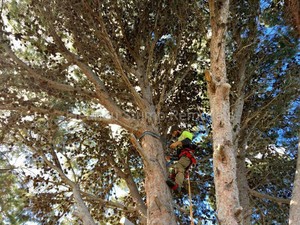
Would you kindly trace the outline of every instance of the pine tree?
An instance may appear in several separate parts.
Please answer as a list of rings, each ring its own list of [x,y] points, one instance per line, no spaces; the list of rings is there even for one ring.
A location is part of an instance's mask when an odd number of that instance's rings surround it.
[[[91,195],[84,195],[86,186],[73,176],[69,177],[75,164],[66,168],[63,164],[65,159],[71,165],[74,148],[86,153],[85,147],[108,151],[110,144],[115,144],[110,138],[99,143],[89,143],[86,134],[64,133],[70,136],[66,143],[74,146],[62,146],[63,139],[57,140],[57,132],[61,132],[61,126],[79,120],[88,131],[95,129],[98,134],[107,133],[105,130],[109,124],[117,124],[129,133],[127,139],[141,158],[144,166],[145,183],[143,189],[146,193],[146,201],[130,190],[137,206],[136,210],[140,217],[139,221],[147,220],[147,224],[175,224],[171,192],[165,182],[167,175],[166,165],[161,141],[150,135],[139,138],[145,131],[163,135],[169,127],[163,123],[181,120],[182,114],[187,115],[185,106],[193,102],[188,95],[183,97],[178,88],[193,83],[194,87],[197,73],[192,66],[198,64],[198,70],[203,67],[196,57],[205,46],[204,35],[199,35],[199,27],[204,31],[205,20],[200,16],[206,12],[191,2],[171,4],[167,1],[159,2],[142,1],[138,2],[106,1],[101,3],[96,1],[83,2],[73,1],[35,1],[14,2],[7,5],[6,20],[2,19],[1,42],[1,66],[4,72],[2,77],[1,109],[11,111],[1,123],[12,130],[5,132],[22,142],[24,150],[28,151],[29,161],[34,160],[38,167],[49,172],[52,178],[48,182],[56,184],[57,194],[42,192],[36,202],[43,202],[44,211],[50,211],[50,206],[58,206],[60,213],[52,216],[57,220],[68,210],[69,204],[62,205],[61,200],[65,191],[61,186],[65,185],[72,194],[72,203],[79,209],[74,213],[86,224],[94,224],[93,212],[89,211],[90,203],[85,201]],[[109,162],[120,178],[130,176],[128,168],[122,166],[121,158],[114,158],[117,163]],[[38,176],[33,180],[35,187],[44,180],[43,176]],[[176,98],[190,99],[181,106],[175,102]],[[80,165],[82,169],[89,164],[87,158],[84,164]],[[117,148],[113,145],[113,156],[117,155]],[[99,163],[104,161],[110,155],[106,153]],[[126,180],[132,187],[134,181]],[[128,150],[128,158],[134,153]],[[109,167],[107,174],[113,173]],[[147,215],[144,209],[147,204]],[[47,218],[48,222],[55,221]]]

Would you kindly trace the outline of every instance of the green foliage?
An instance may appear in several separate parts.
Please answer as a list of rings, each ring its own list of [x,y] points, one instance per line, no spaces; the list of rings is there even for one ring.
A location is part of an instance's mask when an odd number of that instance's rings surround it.
[[[14,172],[13,174],[14,167],[8,164],[7,161],[2,158],[4,152],[1,152],[0,167],[1,167],[0,176],[0,193],[1,197],[0,204],[1,213],[0,218],[0,225],[13,224],[17,225],[20,224],[24,224],[24,222],[32,221],[29,210],[25,208],[25,204],[26,200],[25,196],[26,192],[22,185],[18,180]]]
[[[297,51],[299,42],[292,34],[292,29],[283,25],[285,21],[278,11],[282,6],[282,2],[278,1],[265,2],[261,3],[250,1],[243,2],[246,6],[248,4],[252,6],[244,9],[237,1],[233,1],[232,11],[238,14],[232,18],[229,31],[232,38],[229,43],[230,61],[228,61],[228,72],[230,81],[233,85],[231,96],[232,110],[239,102],[239,98],[244,98],[241,122],[236,126],[240,128],[237,139],[240,154],[247,162],[247,170],[246,175],[248,180],[249,188],[274,197],[285,198],[290,198],[293,180],[295,161],[292,153],[296,150],[295,144],[296,132],[291,135],[291,139],[285,139],[284,133],[299,128],[295,106],[299,104],[299,62]],[[288,218],[288,207],[266,199],[250,197],[253,213],[251,218],[253,223],[274,223],[285,224]],[[285,149],[284,153],[280,154],[276,151]],[[258,14],[259,7],[262,11]]]
[[[101,224],[117,224],[123,215],[136,224],[141,223],[141,216],[137,211],[138,206],[132,193],[120,197],[116,191],[116,186],[129,192],[129,176],[133,181],[143,203],[147,197],[144,188],[145,169],[144,163],[135,146],[130,141],[130,134],[142,126],[155,127],[165,139],[170,125],[180,124],[188,128],[199,122],[200,113],[209,111],[209,107],[203,70],[209,68],[208,7],[207,2],[181,1],[75,1],[56,1],[30,0],[24,1],[11,1],[5,5],[2,17],[4,43],[10,42],[16,55],[22,62],[13,61],[2,45],[0,49],[1,70],[0,75],[0,105],[4,111],[0,118],[1,142],[13,151],[20,150],[21,155],[26,155],[25,166],[33,172],[22,172],[27,186],[26,204],[20,199],[12,200],[10,195],[4,202],[11,202],[6,206],[18,210],[28,206],[43,224],[76,224],[81,222],[74,216],[76,212],[71,186],[66,182],[67,178],[79,185],[82,196],[94,219]],[[295,131],[298,127],[299,109],[293,102],[299,95],[299,63],[296,57],[298,40],[294,39],[287,27],[271,27],[282,22],[281,14],[277,14],[280,2],[273,2],[259,15],[259,1],[237,1],[232,1],[230,22],[228,26],[227,68],[229,81],[231,85],[231,102],[233,107],[240,96],[245,98],[239,134],[240,146],[248,146],[246,156],[251,162],[248,166],[248,177],[250,189],[259,184],[258,191],[278,197],[289,197],[293,180]],[[211,157],[212,153],[211,139],[207,138],[203,144],[201,152],[197,153],[199,163],[191,175],[196,220],[215,220],[212,214],[215,209],[214,189]],[[257,210],[268,213],[268,219],[282,223],[287,219],[287,207],[279,207],[270,201],[253,199],[253,219],[262,219]],[[16,185],[12,173],[0,178],[8,184],[3,187],[11,187],[9,194],[25,194]],[[289,148],[288,155],[271,154],[268,147],[271,143]],[[133,119],[131,125],[117,131],[107,124],[112,123],[123,124],[122,117]],[[240,73],[242,61],[246,60],[244,83],[238,86],[242,79]],[[149,108],[141,106],[133,92],[128,86],[128,81],[137,94]],[[177,211],[182,224],[189,223],[188,215]],[[184,208],[187,204],[187,196],[176,199],[179,206]],[[155,114],[143,115],[143,110],[152,113],[154,108]],[[264,156],[260,159],[256,158],[258,152]],[[119,114],[116,108],[120,108],[123,115]]]
[[[9,88],[10,91],[1,93],[1,101],[6,105],[12,104],[15,108],[24,109],[17,113],[11,112],[1,120],[5,137],[4,143],[11,145],[20,144],[26,155],[26,166],[37,170],[38,174],[24,174],[31,195],[28,201],[28,205],[42,222],[49,224],[66,221],[66,217],[74,212],[75,208],[71,190],[66,184],[57,170],[48,164],[62,170],[64,175],[78,183],[92,215],[98,222],[116,224],[122,214],[132,221],[139,221],[140,216],[135,211],[120,208],[105,204],[113,198],[127,208],[134,208],[136,204],[131,196],[121,198],[114,195],[114,187],[124,180],[112,169],[115,168],[132,177],[143,200],[145,200],[143,163],[135,148],[129,144],[127,131],[116,137],[108,126],[96,120],[107,114],[101,104],[102,96],[98,97],[99,91],[94,83],[65,55],[66,50],[75,55],[91,69],[102,83],[112,100],[130,117],[144,119],[132,95],[128,90],[120,74],[124,72],[134,86],[142,89],[149,82],[154,105],[160,109],[157,127],[164,135],[170,125],[182,121],[181,114],[187,116],[186,110],[192,111],[193,117],[185,117],[185,124],[189,124],[197,118],[199,104],[205,106],[202,110],[207,111],[206,89],[202,78],[199,74],[206,66],[197,57],[207,57],[206,46],[196,44],[205,41],[199,30],[204,31],[208,14],[201,11],[190,2],[183,5],[171,5],[166,1],[159,3],[146,1],[137,3],[116,1],[78,3],[77,1],[63,1],[59,6],[53,1],[34,1],[22,2],[22,7],[16,0],[5,15],[13,29],[8,36],[20,45],[15,54],[34,70],[30,71],[7,61],[8,69],[2,77],[1,90]],[[116,58],[110,56],[113,50],[121,60],[122,71],[116,67]],[[58,34],[67,48],[63,48],[60,42],[55,39]],[[148,79],[141,83],[140,73]],[[107,37],[115,49],[104,41]],[[195,17],[196,12],[206,14],[203,18],[199,15]],[[200,87],[202,94],[197,95]]]

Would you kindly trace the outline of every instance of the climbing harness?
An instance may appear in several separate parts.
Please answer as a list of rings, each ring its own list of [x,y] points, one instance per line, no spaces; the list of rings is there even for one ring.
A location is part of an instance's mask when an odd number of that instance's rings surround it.
[[[189,148],[186,148],[182,149],[180,154],[179,155],[179,159],[183,156],[185,156],[191,160],[191,164],[189,166],[192,164],[196,164],[196,160],[194,156],[193,155],[194,150],[193,150]]]

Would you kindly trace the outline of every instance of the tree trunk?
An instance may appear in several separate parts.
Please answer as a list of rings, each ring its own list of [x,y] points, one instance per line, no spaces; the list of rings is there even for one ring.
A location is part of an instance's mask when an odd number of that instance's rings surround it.
[[[251,225],[251,211],[249,193],[249,187],[247,177],[247,171],[245,159],[246,159],[246,147],[248,135],[241,129],[242,117],[243,112],[245,95],[244,90],[246,79],[246,67],[248,60],[247,55],[243,55],[243,59],[236,59],[238,67],[237,74],[238,78],[236,82],[236,91],[237,97],[235,101],[233,102],[231,110],[231,122],[233,129],[233,138],[234,152],[236,153],[237,161],[237,184],[239,192],[239,196],[240,204],[243,210],[242,213],[241,222],[245,225]]]
[[[298,0],[285,0],[285,5],[287,9],[285,13],[286,13],[286,16],[290,22],[294,27],[298,33],[298,37],[300,37],[300,13],[299,15],[300,8],[300,4]]]
[[[290,201],[290,206],[289,225],[295,225],[299,224],[300,218],[300,212],[299,214],[300,208],[300,172],[299,174],[300,166],[300,155],[299,157],[300,149],[300,134],[299,136],[298,149],[298,153],[296,169],[294,184],[291,202]]]
[[[251,223],[251,211],[249,193],[249,187],[247,177],[247,170],[245,160],[245,151],[243,148],[243,153],[239,154],[237,157],[237,183],[239,192],[239,196],[240,204],[243,210],[242,213],[242,217],[243,225],[250,225]]]
[[[176,218],[173,211],[172,201],[172,197],[169,188],[166,183],[167,176],[166,163],[163,151],[162,146],[159,140],[149,135],[145,135],[142,141],[142,146],[145,153],[144,161],[145,169],[144,167],[145,175],[145,190],[147,194],[147,200],[146,200],[148,212],[147,213],[147,225],[176,225]]]
[[[218,1],[210,0],[210,20],[212,28],[212,36],[210,48],[211,52],[211,73],[206,72],[206,78],[208,82],[208,91],[210,102],[212,121],[213,143],[214,155],[213,153],[214,171],[214,178],[216,193],[217,213],[217,217],[219,224],[234,225],[239,223],[239,216],[241,213],[241,208],[239,204],[239,196],[236,178],[236,159],[233,145],[232,128],[230,120],[230,111],[229,96],[230,86],[227,82],[226,72],[225,51],[225,39],[226,25],[229,12],[229,0]]]

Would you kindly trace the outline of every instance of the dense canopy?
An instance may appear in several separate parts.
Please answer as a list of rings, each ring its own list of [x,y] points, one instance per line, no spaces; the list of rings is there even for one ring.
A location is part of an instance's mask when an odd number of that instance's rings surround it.
[[[13,200],[5,198],[10,205],[4,209],[5,202],[0,202],[1,211],[13,210],[21,213],[14,218],[20,223],[30,215],[32,221],[43,224],[78,224],[80,220],[85,224],[118,224],[122,216],[136,224],[177,224],[188,224],[192,220],[188,208],[192,204],[194,221],[210,224],[218,222],[219,205],[215,190],[218,177],[212,167],[220,168],[213,156],[217,134],[214,123],[222,113],[212,108],[212,88],[218,89],[224,80],[215,79],[213,65],[223,54],[225,58],[226,83],[230,88],[227,96],[218,98],[228,100],[228,122],[232,139],[229,145],[235,160],[236,174],[239,202],[243,210],[236,218],[246,224],[256,223],[265,224],[275,223],[284,224],[288,222],[288,213],[294,178],[297,152],[297,133],[299,129],[299,42],[296,31],[286,19],[283,1],[230,1],[227,23],[220,25],[221,17],[217,12],[221,12],[229,1],[147,1],[122,1],[116,0],[94,1],[13,0],[1,2],[0,55],[0,113],[1,169],[1,178],[10,174],[7,187],[1,187],[9,197],[12,192],[21,196],[17,206]],[[198,145],[200,150],[196,152],[197,164],[190,172],[192,202],[188,200],[188,194],[174,195],[163,181],[168,177],[165,156],[173,153],[168,149],[169,129],[176,124],[186,129],[200,125],[206,131]],[[224,53],[212,51],[214,38],[219,28],[224,30],[219,47],[224,46]],[[209,70],[216,85],[205,81],[204,70]],[[149,130],[153,135],[140,136]],[[6,216],[3,225],[11,220]]]

